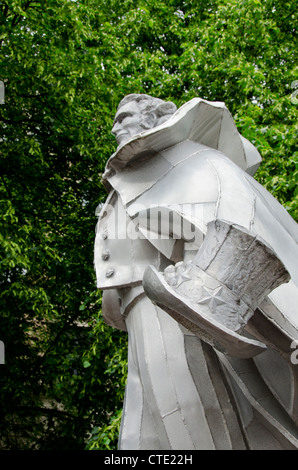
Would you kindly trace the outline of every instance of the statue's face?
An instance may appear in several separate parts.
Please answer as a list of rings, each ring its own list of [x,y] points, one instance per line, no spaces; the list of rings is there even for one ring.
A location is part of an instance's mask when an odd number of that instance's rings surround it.
[[[155,119],[153,115],[149,114],[144,114],[139,107],[136,102],[132,101],[124,105],[120,108],[116,114],[112,131],[116,138],[118,145],[122,144],[127,141],[131,138],[140,133],[153,127]]]

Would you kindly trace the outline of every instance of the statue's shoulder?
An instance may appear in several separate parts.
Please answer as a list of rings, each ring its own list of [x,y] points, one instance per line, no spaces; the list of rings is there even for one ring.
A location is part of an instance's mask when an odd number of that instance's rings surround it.
[[[165,176],[172,179],[173,183],[180,180],[180,183],[195,182],[196,179],[201,182],[205,178],[216,181],[219,185],[223,180],[236,181],[244,184],[244,177],[246,173],[240,168],[224,154],[222,152],[199,143],[187,140],[176,145],[168,148],[160,152],[160,156],[168,163],[168,170]]]
[[[245,172],[221,152],[196,142],[186,140],[161,150],[157,153],[153,153],[144,160],[136,158],[126,167],[109,178],[110,185],[116,190],[125,206],[133,201],[143,204],[171,204],[215,202],[219,199],[224,186],[227,195],[231,192],[231,188],[236,188],[237,192],[242,194],[251,192],[251,188],[245,178]]]

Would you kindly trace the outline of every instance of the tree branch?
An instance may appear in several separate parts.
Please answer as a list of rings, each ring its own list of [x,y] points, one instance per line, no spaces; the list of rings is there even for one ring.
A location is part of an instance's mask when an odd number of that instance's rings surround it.
[[[24,406],[17,408],[16,412],[19,411],[37,411],[46,414],[50,415],[50,414],[54,415],[63,416],[77,420],[84,422],[86,420],[85,419],[74,415],[69,413],[65,411],[54,408],[42,407],[27,406]]]
[[[3,175],[1,175],[1,178],[5,189],[8,195],[10,200],[12,200],[12,195],[7,185]]]

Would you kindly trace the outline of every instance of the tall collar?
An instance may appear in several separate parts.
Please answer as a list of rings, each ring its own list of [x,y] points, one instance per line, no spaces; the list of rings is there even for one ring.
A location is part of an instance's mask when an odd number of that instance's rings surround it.
[[[168,147],[187,140],[197,142],[220,151],[241,168],[252,176],[261,164],[261,156],[255,147],[239,133],[232,116],[223,102],[212,102],[198,98],[194,98],[181,107],[163,124],[135,136],[120,146],[107,162],[106,169],[102,179],[104,184],[110,176],[120,171],[128,165],[132,166],[133,162],[149,156],[153,157],[160,151]]]

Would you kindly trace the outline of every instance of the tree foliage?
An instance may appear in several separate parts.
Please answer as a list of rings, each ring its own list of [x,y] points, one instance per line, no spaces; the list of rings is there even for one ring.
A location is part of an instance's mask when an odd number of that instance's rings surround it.
[[[117,146],[110,132],[118,101],[129,93],[146,93],[174,101],[178,106],[196,96],[212,101],[224,101],[234,117],[240,132],[257,146],[264,161],[255,177],[283,203],[294,218],[298,221],[298,162],[295,144],[297,133],[297,102],[294,98],[297,75],[295,64],[297,15],[294,3],[281,0],[120,0],[1,0],[0,5],[0,38],[1,60],[0,79],[5,85],[5,104],[0,105],[1,131],[1,178],[0,182],[1,214],[0,248],[1,252],[1,289],[0,338],[5,344],[6,364],[0,368],[1,447],[8,449],[94,449],[112,448],[116,445],[126,372],[126,335],[105,326],[101,316],[101,293],[96,290],[93,263],[95,208],[107,196],[99,181],[107,160]]]

